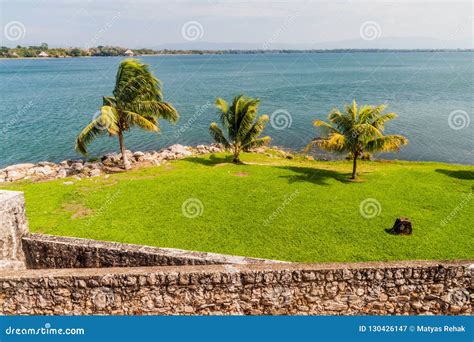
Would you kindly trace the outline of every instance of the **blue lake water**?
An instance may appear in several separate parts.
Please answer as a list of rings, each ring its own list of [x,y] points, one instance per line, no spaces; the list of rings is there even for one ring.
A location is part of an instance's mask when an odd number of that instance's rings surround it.
[[[473,113],[474,79],[474,52],[438,52],[434,53],[357,53],[218,55],[158,56],[142,57],[162,81],[165,100],[173,103],[182,116],[180,122],[174,126],[163,122],[160,135],[139,131],[131,131],[126,137],[126,148],[133,150],[153,150],[175,143],[196,145],[211,142],[208,132],[209,123],[217,119],[216,111],[212,104],[217,95],[230,101],[232,96],[242,93],[261,98],[261,114],[274,114],[273,128],[269,123],[266,133],[273,138],[272,144],[299,150],[319,133],[312,125],[312,120],[325,118],[329,110],[357,98],[359,103],[390,104],[389,110],[397,112],[400,116],[386,127],[386,133],[399,133],[408,137],[410,144],[397,154],[386,154],[384,158],[440,161],[474,165],[474,117]],[[75,137],[100,107],[102,95],[111,95],[117,66],[122,58],[93,58],[0,60],[0,167],[15,163],[46,160],[55,161],[79,157],[74,148]],[[116,137],[102,137],[89,146],[91,157],[119,149]]]

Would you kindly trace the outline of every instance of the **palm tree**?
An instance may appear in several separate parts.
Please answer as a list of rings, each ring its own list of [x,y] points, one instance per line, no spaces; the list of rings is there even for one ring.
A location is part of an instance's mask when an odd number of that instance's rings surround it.
[[[211,123],[209,130],[211,135],[216,142],[223,144],[225,148],[233,150],[233,163],[241,163],[239,158],[241,151],[247,151],[253,148],[259,147],[267,143],[271,140],[269,136],[259,137],[269,119],[268,115],[263,115],[257,118],[260,100],[239,95],[234,98],[231,105],[221,98],[216,98],[215,105],[219,110],[220,120],[223,126],[223,129],[227,131],[228,138],[225,137],[223,132],[215,122]]]
[[[112,96],[103,97],[103,105],[97,115],[82,131],[76,139],[76,150],[85,155],[87,154],[87,145],[98,136],[107,133],[118,137],[124,168],[130,170],[130,164],[125,154],[124,133],[134,126],[153,132],[159,132],[158,118],[162,118],[174,123],[178,120],[179,114],[171,104],[163,101],[160,82],[149,69],[148,65],[142,63],[135,59],[126,59],[120,63],[116,77],[116,83]]]
[[[351,179],[356,179],[357,165],[357,159],[365,152],[371,153],[376,152],[387,152],[398,151],[402,145],[408,144],[408,140],[404,136],[398,135],[383,135],[384,127],[385,123],[397,117],[396,113],[383,113],[387,107],[386,105],[373,106],[369,105],[364,105],[359,108],[355,100],[350,105],[346,105],[343,113],[336,108],[328,114],[328,123],[321,120],[315,120],[314,125],[322,128],[325,137],[319,138],[315,138],[307,147],[307,149],[316,146],[324,150],[340,152],[348,152],[353,160],[353,169]]]

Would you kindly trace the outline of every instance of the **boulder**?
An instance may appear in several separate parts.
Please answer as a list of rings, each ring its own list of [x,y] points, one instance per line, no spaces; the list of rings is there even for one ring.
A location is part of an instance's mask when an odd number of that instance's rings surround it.
[[[97,177],[101,175],[101,170],[99,169],[93,169],[89,172],[89,176],[92,177]]]
[[[140,151],[137,151],[133,153],[133,159],[134,157],[137,161],[140,158],[145,156],[145,153]]]
[[[81,171],[84,167],[85,166],[81,163],[78,163],[76,162],[71,165],[71,169],[74,171]]]
[[[40,162],[36,165],[39,166],[43,167],[47,166],[52,167],[58,166],[54,163],[46,161],[41,161],[43,162]]]
[[[38,167],[35,167],[31,170],[35,171],[32,173],[37,176],[46,177],[51,176],[54,174],[56,174],[56,171],[50,166],[42,166]],[[55,165],[54,163],[53,165]]]
[[[21,172],[27,170],[23,170],[19,169],[21,170],[13,170],[7,171],[7,175],[6,179],[11,182],[19,180],[24,178],[27,176],[25,172]]]
[[[29,169],[35,166],[34,164],[30,163],[23,163],[21,164],[17,164],[9,166],[6,168],[2,170],[7,172],[11,171],[17,171]]]
[[[174,144],[176,145],[173,145],[168,148],[171,152],[175,154],[179,154],[184,156],[188,156],[192,155],[192,153],[188,148],[184,146],[179,144]]]
[[[176,159],[175,154],[172,152],[168,150],[165,150],[160,153],[160,158],[164,160],[171,160]]]
[[[58,170],[57,177],[58,178],[66,178],[67,176],[67,172],[65,168],[61,168]]]
[[[91,163],[90,168],[93,169],[101,169],[103,166],[104,165],[100,162],[93,162],[95,163]]]
[[[120,162],[121,157],[122,156],[116,153],[111,153],[105,155],[101,158],[102,162],[106,164],[115,164],[119,162]]]

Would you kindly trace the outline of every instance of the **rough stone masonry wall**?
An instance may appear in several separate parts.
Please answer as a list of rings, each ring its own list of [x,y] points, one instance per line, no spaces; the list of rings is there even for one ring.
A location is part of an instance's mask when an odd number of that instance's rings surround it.
[[[162,248],[120,243],[99,241],[87,239],[52,236],[41,234],[30,234],[23,237],[23,247],[26,258],[27,269],[81,268],[124,267],[155,266],[190,265],[229,264],[262,263],[274,263],[278,261],[227,255],[212,253],[198,252],[168,248]]]
[[[4,271],[0,273],[0,314],[65,314],[69,315],[90,314],[149,314],[172,315],[213,314],[258,315],[265,314],[298,315],[315,314],[319,315],[410,314],[472,314],[473,296],[473,269],[470,262],[403,262],[399,263],[333,264],[261,264],[180,266],[131,268],[71,269],[15,271]]]
[[[15,269],[24,268],[24,257],[22,247],[22,236],[28,232],[27,219],[26,220],[24,198],[22,192],[6,191],[0,191],[0,269]]]

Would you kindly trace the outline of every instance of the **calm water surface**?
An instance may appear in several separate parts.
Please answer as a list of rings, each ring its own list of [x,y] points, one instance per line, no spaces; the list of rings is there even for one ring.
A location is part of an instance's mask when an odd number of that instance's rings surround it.
[[[410,145],[397,154],[384,155],[385,158],[440,161],[474,165],[474,130],[473,99],[474,53],[342,53],[302,54],[171,56],[142,57],[162,81],[165,99],[174,104],[181,114],[181,121],[175,126],[163,122],[160,135],[135,130],[126,136],[127,148],[134,150],[158,149],[174,143],[190,144],[209,143],[208,125],[218,117],[212,104],[217,95],[229,100],[239,93],[262,98],[261,113],[274,114],[273,128],[270,124],[265,132],[273,138],[273,144],[300,150],[310,139],[318,134],[311,121],[326,117],[328,111],[355,98],[361,103],[379,104],[388,103],[391,111],[397,112],[400,117],[387,126],[387,132],[404,134],[410,141]],[[0,167],[15,163],[46,160],[55,161],[80,157],[74,150],[74,138],[100,108],[102,95],[111,95],[117,66],[122,58],[92,58],[9,60],[0,60]],[[116,138],[102,137],[90,146],[91,157],[118,149]]]

